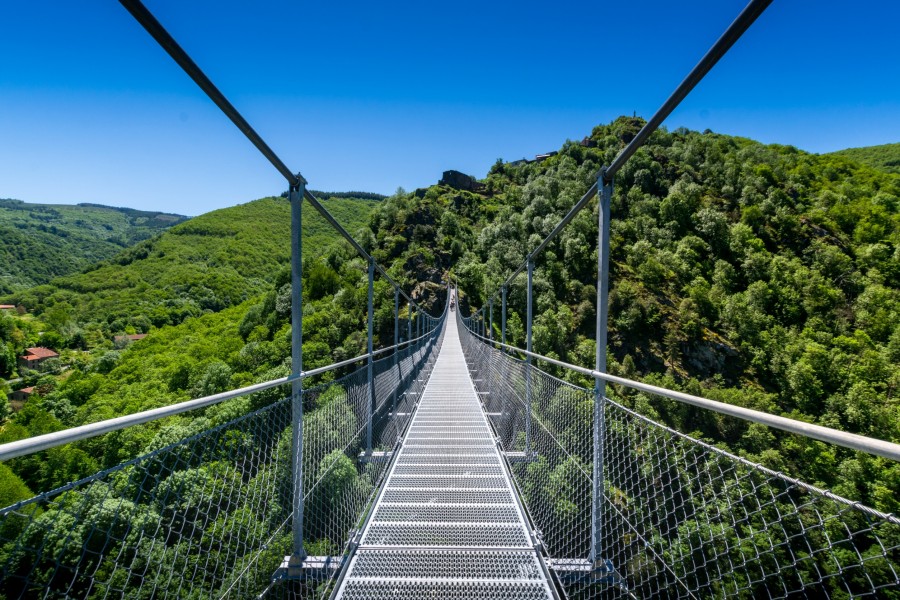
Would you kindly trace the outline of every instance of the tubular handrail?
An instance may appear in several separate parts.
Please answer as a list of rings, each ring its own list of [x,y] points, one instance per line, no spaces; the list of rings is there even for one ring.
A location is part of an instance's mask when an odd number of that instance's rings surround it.
[[[215,405],[225,401],[289,383],[309,375],[303,374],[299,377],[285,377],[233,390],[127,415],[20,440],[0,445],[0,461],[27,455],[32,453],[91,438],[96,436],[190,411]]]
[[[221,393],[181,402],[174,404],[71,428],[0,445],[0,461],[3,461],[94,437],[115,431],[195,410],[208,407],[233,399],[294,382],[318,375],[365,360],[370,356],[366,353],[340,362],[302,372],[299,376],[287,376]],[[423,336],[372,352],[373,357],[423,340],[434,335],[435,329]]]
[[[583,374],[596,380],[600,380],[660,396],[746,421],[757,423],[791,433],[893,460],[900,461],[900,444],[841,431],[826,427],[720,402],[616,376],[571,364],[490,339],[473,331],[466,325],[469,334],[487,343],[539,360]]]
[[[373,258],[327,210],[313,194],[309,190],[304,188],[304,197],[319,213],[354,248],[360,257],[367,261],[374,261]],[[403,296],[406,300],[419,310],[419,306],[400,286],[386,271],[382,266],[375,262],[375,268]]]

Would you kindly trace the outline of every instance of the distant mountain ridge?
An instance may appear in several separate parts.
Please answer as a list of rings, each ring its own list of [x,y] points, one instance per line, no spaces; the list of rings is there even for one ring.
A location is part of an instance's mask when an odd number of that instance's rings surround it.
[[[831,155],[840,156],[859,162],[880,170],[896,174],[900,174],[900,143],[892,143],[881,145],[855,148],[851,148],[831,153]]]
[[[311,193],[319,198],[332,198],[355,199],[360,199],[378,201],[383,200],[388,197],[382,194],[367,192],[356,191],[340,192],[328,192],[316,190],[310,190]],[[282,196],[287,197],[286,193]]]
[[[148,215],[152,215],[151,219],[162,221],[172,221],[185,220],[191,217],[177,214],[153,211],[146,211],[125,207],[117,207],[95,203],[79,203],[75,205],[81,207],[107,209],[114,210],[122,213],[130,217],[139,218],[145,217]]]
[[[151,237],[190,218],[182,215],[87,203],[75,205],[30,203],[13,199],[0,199],[0,293],[6,293],[45,283],[54,278],[78,272],[99,261],[107,260],[126,248]]]

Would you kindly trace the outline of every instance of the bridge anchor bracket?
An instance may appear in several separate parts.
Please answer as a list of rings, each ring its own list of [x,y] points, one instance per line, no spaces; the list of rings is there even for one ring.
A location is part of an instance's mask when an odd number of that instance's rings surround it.
[[[359,462],[364,464],[369,463],[382,463],[390,461],[395,451],[391,450],[389,451],[374,451],[368,452],[364,451],[359,453],[358,458]]]
[[[528,452],[522,451],[501,451],[501,453],[507,460],[510,464],[529,463],[534,462],[537,458],[537,451],[532,451]]]
[[[624,588],[624,580],[615,570],[612,563],[609,559],[600,559],[593,562],[589,559],[559,558],[555,559],[551,558],[546,560],[547,565],[564,583],[578,583],[591,582],[612,584]]]
[[[322,580],[334,577],[341,570],[345,556],[309,556],[303,559],[293,556],[285,556],[284,560],[273,576],[273,580]]]

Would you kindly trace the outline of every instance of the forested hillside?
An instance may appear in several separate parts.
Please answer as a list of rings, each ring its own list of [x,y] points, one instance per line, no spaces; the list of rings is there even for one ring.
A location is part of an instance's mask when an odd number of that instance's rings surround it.
[[[613,373],[735,404],[900,442],[900,214],[900,177],[840,156],[821,156],[712,133],[658,131],[617,176],[613,202],[609,348]],[[168,404],[286,375],[290,370],[289,210],[285,199],[270,198],[194,218],[91,269],[15,295],[33,314],[0,313],[0,370],[15,375],[14,355],[31,344],[57,345],[62,357],[37,371],[19,372],[36,391],[16,414],[0,403],[0,443]],[[378,201],[328,199],[325,204],[397,280],[427,307],[442,307],[441,279],[455,274],[465,295],[459,310],[477,309],[591,185],[591,177],[641,128],[641,119],[621,118],[542,161],[513,164],[498,161],[481,183],[462,190],[440,184]],[[139,501],[128,489],[94,483],[107,497],[89,508],[114,524],[131,520],[159,546],[152,560],[175,559],[202,538],[202,547],[239,553],[244,539],[220,528],[226,519],[243,527],[263,523],[248,548],[272,543],[280,561],[289,533],[272,542],[267,524],[283,521],[285,505],[230,504],[204,514],[211,481],[235,489],[261,480],[242,481],[228,450],[240,457],[255,444],[252,433],[235,431],[224,447],[155,481],[142,479]],[[886,512],[900,512],[900,467],[894,463],[613,388],[609,395],[643,414],[739,454]],[[57,487],[223,424],[284,397],[285,389],[261,393],[0,464],[0,502],[8,504]],[[366,264],[308,209],[304,229],[304,366],[311,369],[365,352]],[[578,216],[538,259],[535,275],[535,351],[580,365],[593,365],[597,217],[595,208]],[[331,474],[314,502],[332,502],[364,484],[355,463],[339,450],[309,465],[311,474]],[[79,553],[94,533],[83,523],[70,531],[64,508],[35,509],[34,548],[73,538]],[[351,411],[333,410],[342,392],[337,384],[303,415],[308,439],[333,440]],[[179,508],[192,522],[178,542],[160,533],[154,497],[165,497],[177,485]],[[375,283],[376,347],[393,339],[393,294],[384,280]],[[570,459],[549,469],[527,493],[529,498],[555,499],[571,490],[562,485]],[[524,276],[510,290],[509,339],[524,346]],[[52,573],[55,565],[46,556],[35,570],[30,557],[17,555],[18,531],[7,531],[0,562],[11,557],[23,572]],[[107,573],[127,543],[117,539],[90,556]],[[312,529],[307,551],[328,554],[339,541]],[[148,337],[131,342],[114,335],[149,331]],[[70,498],[95,498],[93,484]],[[587,387],[585,379],[539,364]],[[738,538],[725,537],[724,546],[738,547]],[[570,418],[590,419],[590,407]],[[289,446],[290,435],[283,431],[278,445]],[[570,502],[551,503],[565,513]]]
[[[69,205],[32,204],[10,199],[0,199],[0,295],[48,282],[53,278],[77,272],[94,263],[110,258],[124,249],[187,219],[179,215],[89,204]]]
[[[613,372],[720,400],[885,439],[900,441],[900,233],[900,178],[839,156],[815,156],[788,146],[766,146],[750,140],[714,134],[679,130],[657,132],[617,176],[612,207],[612,244],[609,347]],[[497,161],[479,194],[437,186],[385,201],[371,219],[382,261],[415,254],[455,272],[475,309],[510,274],[588,188],[592,177],[644,124],[640,119],[622,118],[596,129],[582,143],[566,143],[555,157],[516,166]],[[893,513],[900,509],[900,467],[847,453],[679,406],[638,397],[628,400],[684,432],[694,431],[768,465],[798,474]],[[597,208],[578,216],[538,260],[535,272],[535,351],[580,365],[593,365],[594,347]],[[525,275],[510,290],[509,336],[514,344],[524,347]]]

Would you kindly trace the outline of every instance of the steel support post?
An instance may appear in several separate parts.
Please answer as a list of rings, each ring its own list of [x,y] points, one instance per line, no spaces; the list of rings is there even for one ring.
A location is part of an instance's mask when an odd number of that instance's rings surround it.
[[[598,214],[598,266],[595,371],[605,373],[607,368],[607,338],[608,316],[610,231],[610,208],[613,186],[612,181],[605,181],[606,172],[604,168],[599,175],[598,186],[600,190]],[[605,406],[606,381],[600,379],[595,379],[595,399],[593,421],[593,435],[594,455],[593,459],[592,522],[592,539],[591,558],[596,567],[599,563],[602,551],[603,507],[605,488],[604,480]]]
[[[374,391],[373,370],[373,349],[374,315],[373,299],[374,293],[374,279],[375,263],[373,258],[370,258],[368,269],[368,353],[367,374],[368,390],[367,415],[366,454],[371,455],[373,447]]]
[[[398,346],[399,342],[399,303],[400,289],[395,287],[394,292],[394,344],[395,348],[394,353],[394,367],[398,369],[398,385],[394,390],[392,397],[392,415],[395,420],[397,416],[397,397],[400,381],[399,361],[398,360],[400,351]]]
[[[407,340],[408,342],[407,347],[412,355],[412,345],[411,340],[413,339],[412,334],[413,305],[410,303],[408,306],[407,332]]]
[[[506,327],[507,305],[507,285],[501,286],[501,343],[506,345]],[[502,399],[500,414],[502,419],[506,418],[507,412],[507,393],[501,393]],[[498,367],[502,369],[501,380],[506,376],[506,362],[502,360],[498,363]],[[506,352],[505,348],[501,347],[500,352]],[[505,420],[502,425],[505,427]]]
[[[493,350],[493,296],[489,301],[489,307],[488,330],[488,337],[491,342],[491,347]]]
[[[532,377],[532,359],[529,354],[526,358],[526,395],[525,432],[526,438],[525,449],[526,457],[531,455],[531,431]],[[529,256],[527,262],[527,326],[526,335],[527,337],[526,348],[529,353],[533,352],[532,343],[533,299],[533,277],[534,261],[532,256]]]
[[[302,381],[298,378],[302,371],[302,205],[304,196],[305,180],[298,174],[298,184],[290,190],[291,220],[291,318],[292,362],[291,375],[296,378],[291,383],[292,425],[292,470],[293,546],[289,566],[299,567],[307,557],[303,543],[304,506],[303,481],[303,402]]]
[[[488,317],[488,338],[490,342],[488,349],[487,359],[483,365],[487,372],[484,376],[487,386],[487,396],[485,406],[489,408],[488,412],[495,412],[495,389],[494,382],[493,353],[494,349],[493,338],[493,297],[489,298]]]
[[[501,289],[502,302],[501,317],[501,341],[504,345],[507,342],[506,337],[506,330],[507,308],[507,286],[503,285]]]

